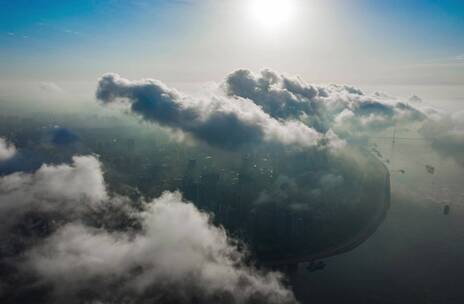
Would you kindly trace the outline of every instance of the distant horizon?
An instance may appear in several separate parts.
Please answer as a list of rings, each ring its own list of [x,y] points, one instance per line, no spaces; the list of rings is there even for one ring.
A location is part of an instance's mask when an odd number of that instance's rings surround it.
[[[429,0],[377,1],[355,0],[344,1],[298,0],[275,0],[271,2],[260,0],[226,0],[222,1],[202,0],[170,1],[166,0],[125,2],[113,1],[32,1],[0,1],[0,80],[5,81],[92,81],[107,72],[116,72],[131,79],[154,78],[167,82],[176,81],[186,82],[219,80],[228,73],[240,68],[256,70],[266,67],[293,75],[300,75],[308,82],[396,84],[464,84],[464,2],[456,0],[434,1]]]

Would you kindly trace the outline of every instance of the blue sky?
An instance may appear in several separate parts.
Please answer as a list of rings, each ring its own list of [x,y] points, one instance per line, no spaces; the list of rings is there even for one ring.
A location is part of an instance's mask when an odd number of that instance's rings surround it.
[[[365,0],[358,4],[358,8],[365,6],[361,11],[366,11],[367,23],[373,25],[374,29],[385,28],[389,36],[393,36],[397,35],[400,41],[420,47],[425,47],[433,53],[435,52],[452,55],[463,51],[464,43],[464,1],[458,0],[405,0],[371,1]]]
[[[0,0],[0,78],[4,81],[48,80],[91,81],[105,72],[118,72],[131,77],[156,77],[174,81],[195,81],[218,80],[233,69],[244,67],[255,69],[269,67],[285,72],[302,75],[312,81],[328,82],[423,83],[464,83],[464,5],[464,1],[450,0],[441,1],[393,0],[386,1],[358,0],[339,1],[331,0],[292,0],[298,8],[291,25],[284,25],[280,28],[261,32],[247,14],[247,7],[253,0],[130,1],[108,0],[88,0],[74,1],[42,0],[30,1],[22,0],[10,1]]]

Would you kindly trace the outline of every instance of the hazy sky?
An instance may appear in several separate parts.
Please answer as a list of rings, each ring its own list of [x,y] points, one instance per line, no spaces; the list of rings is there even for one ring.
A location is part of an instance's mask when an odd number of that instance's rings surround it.
[[[258,69],[268,67],[283,72],[300,75],[310,82],[339,82],[383,84],[464,84],[464,2],[460,0],[391,0],[387,1],[351,0],[342,1],[328,0],[161,0],[146,1],[98,0],[61,1],[57,0],[0,0],[0,80],[4,82],[41,81],[93,81],[105,72],[117,72],[129,78],[152,77],[171,82],[196,82],[221,79],[228,73],[238,68]]]

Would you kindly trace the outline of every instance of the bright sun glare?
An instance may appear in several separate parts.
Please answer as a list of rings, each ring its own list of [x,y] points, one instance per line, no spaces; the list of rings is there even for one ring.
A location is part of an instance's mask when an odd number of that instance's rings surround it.
[[[272,29],[278,28],[287,24],[291,19],[295,11],[295,4],[294,0],[252,0],[251,3],[250,10],[252,17],[259,25],[267,28]]]

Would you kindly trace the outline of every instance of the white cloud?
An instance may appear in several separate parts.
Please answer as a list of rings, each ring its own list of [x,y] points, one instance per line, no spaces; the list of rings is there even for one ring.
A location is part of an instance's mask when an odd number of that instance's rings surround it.
[[[147,205],[142,213],[143,232],[133,236],[115,232],[111,233],[77,224],[68,224],[48,239],[39,247],[34,249],[28,253],[30,266],[43,278],[58,288],[58,293],[67,294],[90,287],[96,288],[95,284],[104,290],[105,287],[119,281],[121,291],[142,295],[152,289],[156,290],[162,287],[172,296],[188,299],[195,295],[207,301],[216,298],[220,302],[222,297],[226,298],[232,296],[235,303],[248,303],[255,298],[267,303],[285,303],[294,301],[292,293],[281,284],[281,276],[277,273],[261,273],[243,264],[242,255],[229,240],[224,230],[211,225],[209,216],[199,211],[192,204],[183,202],[180,193],[166,193],[159,198]]]
[[[416,122],[425,119],[425,115],[419,110],[403,102],[398,101],[388,96],[379,94],[367,95],[358,88],[345,85],[313,85],[305,83],[301,78],[282,75],[270,70],[263,70],[258,75],[248,70],[239,70],[228,75],[224,84],[225,91],[229,96],[245,98],[260,106],[266,113],[279,120],[295,119],[325,135],[326,139],[330,137],[328,132],[332,130],[332,137],[352,138],[364,135],[368,132],[380,130],[391,127],[396,124]]]
[[[243,145],[265,142],[276,143],[293,147],[311,147],[323,144],[333,147],[342,147],[345,140],[357,139],[396,125],[420,122],[426,118],[426,114],[418,108],[383,94],[367,95],[356,87],[344,85],[313,85],[305,83],[301,78],[282,75],[270,70],[263,70],[258,75],[248,70],[237,70],[227,76],[225,82],[221,85],[222,95],[203,94],[203,99],[184,96],[157,80],[147,79],[139,81],[132,81],[122,78],[116,74],[106,74],[98,81],[97,98],[106,104],[121,101],[128,102],[132,111],[140,115],[145,119],[171,128],[185,132],[206,143],[228,149],[237,148]]]
[[[222,96],[214,96],[208,99],[196,99],[191,97],[183,96],[178,92],[167,87],[159,81],[150,79],[138,81],[131,81],[114,74],[106,74],[99,81],[97,93],[97,98],[105,103],[112,103],[122,99],[128,101],[133,112],[139,114],[145,119],[173,129],[183,131],[208,144],[229,149],[234,149],[249,144],[254,144],[262,142],[267,142],[293,145],[297,147],[310,147],[316,145],[323,135],[297,120],[282,121],[271,117],[257,105],[249,100],[241,98],[234,98]]]
[[[63,90],[60,86],[53,82],[41,82],[39,85],[40,89],[48,93],[59,93],[63,92]]]
[[[171,301],[178,303],[189,302],[194,298],[204,303],[228,302],[235,303],[295,303],[293,293],[284,286],[281,273],[259,271],[253,267],[245,264],[245,253],[238,250],[234,241],[230,239],[223,228],[214,226],[209,215],[201,212],[192,204],[184,201],[179,193],[166,193],[153,201],[135,205],[127,199],[107,192],[100,162],[94,156],[76,156],[70,165],[65,164],[56,166],[44,165],[34,173],[16,173],[0,178],[0,214],[2,222],[0,236],[13,244],[21,243],[24,251],[6,251],[21,256],[21,260],[3,260],[4,249],[0,245],[0,262],[13,263],[22,276],[27,276],[53,287],[53,301],[72,303],[99,301],[120,301],[130,299],[129,303]],[[24,235],[21,231],[12,228],[25,222],[32,212],[34,220],[48,227],[36,235]],[[126,219],[137,221],[139,228],[131,229]],[[119,221],[116,226],[125,228],[114,228],[107,224],[112,221]],[[9,281],[5,272],[0,278]],[[11,286],[21,292],[22,286]]]
[[[64,213],[70,213],[84,210],[89,206],[93,206],[108,198],[101,169],[101,164],[95,157],[89,156],[75,156],[71,165],[64,164],[56,166],[48,165],[44,165],[33,174],[18,172],[0,178],[0,227],[7,228],[16,221],[18,217],[29,211],[33,210],[50,211]]]
[[[420,131],[422,135],[432,143],[432,147],[444,156],[452,157],[458,162],[464,165],[464,111],[462,111],[449,114],[435,113],[425,122]]]
[[[5,139],[1,137],[0,138],[0,161],[4,161],[9,159],[13,157],[16,153],[16,147]]]

